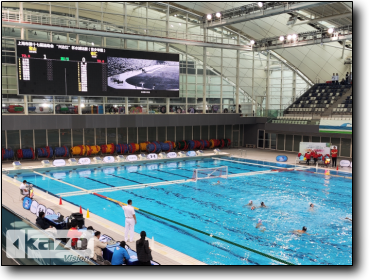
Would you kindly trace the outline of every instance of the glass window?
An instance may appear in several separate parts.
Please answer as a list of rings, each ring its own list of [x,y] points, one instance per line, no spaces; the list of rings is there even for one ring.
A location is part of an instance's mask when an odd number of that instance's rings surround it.
[[[163,142],[166,141],[166,127],[158,127],[158,140],[159,142]]]
[[[175,127],[167,127],[167,139],[165,140],[170,141],[175,141]]]
[[[137,127],[129,127],[128,130],[128,139],[129,143],[137,143]]]
[[[125,127],[120,127],[120,129],[119,127],[117,131],[118,137],[118,143],[123,144],[123,143],[127,143],[127,128]]]
[[[346,157],[350,157],[351,155],[351,139],[349,139],[341,138],[341,149],[340,154],[341,152],[340,156]]]
[[[200,126],[194,126],[193,129],[193,139],[196,140],[200,140]]]
[[[217,139],[222,139],[226,138],[224,136],[224,125],[218,125],[217,128]]]
[[[192,126],[185,126],[185,138],[184,140],[188,141],[193,140],[192,131]]]
[[[176,129],[176,141],[179,141],[184,140],[183,126],[177,126]]]
[[[299,148],[302,137],[301,135],[294,135],[294,144],[293,151],[298,152],[299,152]]]
[[[303,136],[303,142],[310,142],[310,136]]]
[[[270,134],[271,142],[271,149],[277,150],[276,149],[276,134],[272,133]]]
[[[278,134],[277,141],[278,139],[277,144],[277,150],[284,150],[284,143],[285,139],[284,134]]]
[[[320,142],[320,137],[318,136],[312,136],[312,142]]]
[[[148,127],[148,141],[151,142],[156,141],[156,127]]]
[[[102,145],[106,144],[106,135],[105,128],[96,128],[96,145]]]
[[[258,130],[258,148],[264,148],[264,130]]]
[[[20,149],[20,143],[19,134],[19,130],[8,130],[7,133],[7,147],[14,150],[16,149]]]
[[[90,128],[88,129],[84,129],[85,145],[91,145],[89,146],[95,145],[95,134],[94,129]]]
[[[239,145],[239,131],[235,131],[234,129],[233,134],[233,147],[239,147],[240,143]]]
[[[61,146],[71,147],[71,129],[60,129],[60,134]]]
[[[208,134],[208,126],[201,126],[201,136],[202,140],[209,140],[208,137],[209,139]]]
[[[21,147],[22,149],[27,148],[32,148],[34,147],[33,138],[33,130],[22,130],[21,133]]]
[[[146,142],[147,140],[147,127],[138,127],[138,142],[141,143]]]
[[[225,125],[225,138],[227,139],[231,139],[232,129],[233,126],[231,125]],[[239,131],[239,125],[234,125],[234,131],[237,130]]]
[[[116,128],[107,128],[107,144],[116,144]]]
[[[46,131],[45,129],[43,130],[34,130],[35,144],[35,148],[41,148],[46,147]]]
[[[288,151],[292,151],[293,141],[293,135],[286,135],[286,139],[285,150]]]
[[[6,141],[5,137],[6,138],[5,132],[3,129],[1,132],[1,148],[4,148],[5,150],[6,146]]]
[[[60,147],[59,140],[59,130],[57,129],[49,129],[47,130],[48,140],[48,146],[55,148],[56,147]]]
[[[73,146],[82,145],[83,145],[83,129],[74,129],[73,128],[72,133]]]
[[[330,137],[321,137],[321,142],[324,143],[330,143]]]
[[[339,147],[336,149],[338,149],[338,153],[340,149],[339,150],[340,142],[340,138],[331,138],[331,145]]]
[[[215,125],[211,125],[210,128],[210,139],[208,140],[212,139],[216,139],[216,127]]]
[[[270,147],[270,133],[265,133],[265,137],[264,146],[265,149],[269,149]]]

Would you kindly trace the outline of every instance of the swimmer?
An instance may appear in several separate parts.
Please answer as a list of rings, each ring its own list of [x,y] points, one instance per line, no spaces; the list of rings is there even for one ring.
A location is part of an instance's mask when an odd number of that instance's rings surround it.
[[[309,211],[314,211],[314,205],[312,202],[310,205]]]
[[[301,235],[304,234],[311,235],[307,233],[307,227],[303,226],[302,230],[295,230],[291,231],[292,233]]]
[[[253,201],[251,199],[248,204],[247,204],[242,207],[251,206],[253,205]]]
[[[261,204],[260,208],[267,208],[267,206],[263,203],[265,202],[261,202]]]
[[[346,216],[345,220],[348,220],[352,222],[352,219],[351,219],[347,217]]]
[[[256,228],[258,228],[262,226],[262,220],[260,219],[258,219],[258,224],[257,222]]]
[[[219,185],[220,183],[219,179],[217,182],[212,184],[213,185]]]
[[[257,207],[253,206],[252,205],[251,210],[255,210],[256,208]]]

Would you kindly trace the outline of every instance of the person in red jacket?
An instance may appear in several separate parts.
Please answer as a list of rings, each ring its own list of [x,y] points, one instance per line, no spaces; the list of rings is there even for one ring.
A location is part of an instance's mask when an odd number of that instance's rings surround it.
[[[312,154],[313,159],[314,161],[315,166],[316,165],[318,158],[318,156],[317,151],[313,151]]]
[[[79,237],[80,237],[82,233],[78,231],[78,224],[76,220],[72,220],[71,223],[71,227],[68,232],[67,234],[67,238],[71,238],[72,239],[71,244],[72,248],[75,248],[76,244],[77,246],[77,241]]]
[[[337,148],[335,145],[334,147],[331,151],[332,161],[332,167],[336,167],[337,162],[337,158],[338,150],[335,148]]]
[[[305,155],[307,161],[307,165],[309,165],[309,160],[310,162],[311,157],[310,153],[307,152]]]

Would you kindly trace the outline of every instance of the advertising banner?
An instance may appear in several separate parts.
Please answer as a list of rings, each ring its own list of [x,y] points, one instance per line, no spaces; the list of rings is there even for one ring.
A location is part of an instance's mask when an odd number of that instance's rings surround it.
[[[153,153],[147,155],[147,159],[151,160],[155,160],[159,158],[158,157],[157,154]]]
[[[59,166],[57,167],[61,166],[65,166],[66,164],[65,160],[61,159],[56,159],[58,160],[54,160],[53,163],[54,166]]]
[[[79,164],[90,164],[91,162],[92,161],[88,158],[80,158],[78,161]]]
[[[129,155],[125,158],[129,161],[137,161],[138,159],[136,155]]]
[[[348,134],[352,134],[352,120],[320,120],[319,131],[321,133],[335,133]]]
[[[114,163],[114,161],[115,161],[113,156],[105,156],[103,159],[104,162],[109,163]]]
[[[310,142],[300,142],[299,154],[300,153],[303,155],[308,152],[315,151],[319,154],[324,154],[322,155],[329,154],[330,154],[330,143],[326,143]]]

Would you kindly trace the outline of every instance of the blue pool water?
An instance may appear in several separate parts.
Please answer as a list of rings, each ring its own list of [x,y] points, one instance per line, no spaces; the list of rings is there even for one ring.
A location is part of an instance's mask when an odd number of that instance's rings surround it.
[[[240,163],[221,160],[187,161],[135,166],[117,167],[51,172],[46,174],[61,181],[55,181],[33,173],[23,173],[18,179],[24,179],[53,194],[80,191],[61,182],[66,182],[88,190],[102,189],[98,193],[123,202],[132,199],[134,206],[225,239],[296,264],[309,265],[352,265],[352,223],[344,220],[345,217],[352,217],[352,179],[331,175],[350,176],[351,174],[336,171],[326,175],[324,170],[305,172],[304,171],[252,173],[258,171],[267,171],[281,167],[292,167],[286,164],[259,162],[251,160],[234,159]],[[261,265],[280,263],[257,254],[145,213],[137,211],[138,224],[135,228],[136,233],[145,230],[150,239],[153,235],[155,240],[208,264]],[[64,199],[116,223],[124,226],[124,217],[123,212],[118,205],[97,196],[90,194],[86,195],[67,196]],[[104,191],[105,188],[190,179],[195,168],[206,168],[227,165],[229,175],[244,173],[251,173],[243,176],[220,179],[221,183],[216,185],[218,178],[186,182],[132,189],[123,189],[112,192]],[[254,211],[245,206],[250,199],[257,206],[263,201],[269,208],[258,208]],[[298,236],[289,232],[307,226],[309,235]],[[265,230],[255,228],[258,219],[262,219]],[[315,204],[315,211],[309,211],[309,203]]]

